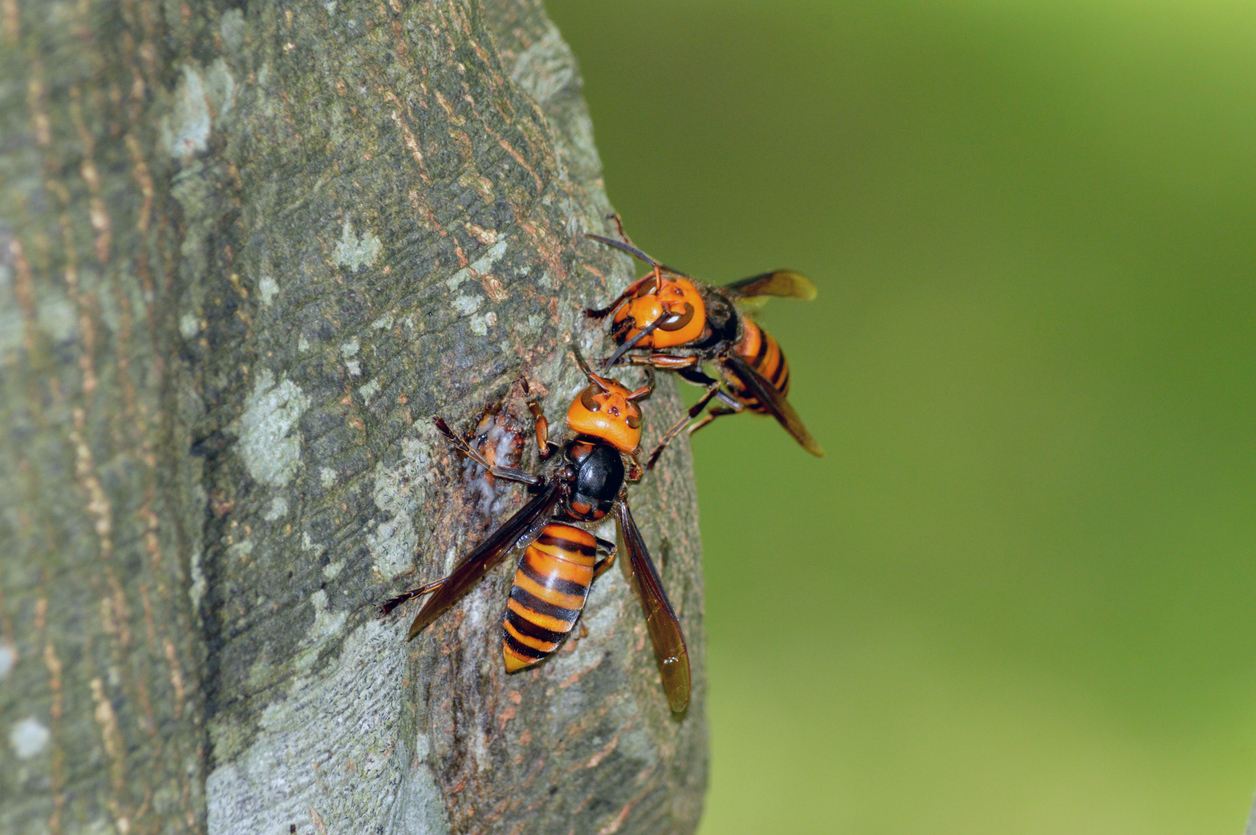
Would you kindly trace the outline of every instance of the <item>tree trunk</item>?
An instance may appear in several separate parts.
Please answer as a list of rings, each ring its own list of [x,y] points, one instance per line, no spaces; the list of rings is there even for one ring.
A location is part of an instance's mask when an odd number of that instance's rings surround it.
[[[375,606],[417,581],[439,576],[523,501],[523,490],[499,483],[488,502],[430,423],[437,412],[462,432],[493,411],[527,428],[521,377],[539,393],[556,430],[581,380],[567,341],[600,357],[605,333],[580,310],[605,303],[630,280],[628,259],[580,238],[609,212],[573,57],[537,1],[221,4],[145,0],[69,5],[0,0],[0,421],[0,547],[0,832],[154,832],[692,832],[699,817],[706,776],[701,574],[695,495],[684,442],[631,494],[635,513],[689,638],[695,692],[687,716],[670,715],[636,602],[617,571],[596,583],[576,636],[540,668],[506,676],[498,626],[513,568],[501,567],[411,644],[403,640],[414,609],[381,619]],[[680,413],[674,386],[664,377],[647,410],[647,447]]]

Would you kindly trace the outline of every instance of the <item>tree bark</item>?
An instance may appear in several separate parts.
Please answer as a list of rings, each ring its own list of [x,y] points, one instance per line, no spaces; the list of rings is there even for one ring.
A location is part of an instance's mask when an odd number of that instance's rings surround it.
[[[670,715],[636,602],[617,571],[596,583],[576,636],[540,668],[506,676],[498,627],[512,568],[502,567],[411,644],[403,639],[414,609],[380,619],[375,606],[415,581],[436,578],[523,501],[523,490],[499,484],[488,504],[429,421],[438,412],[461,432],[491,411],[527,427],[520,378],[540,394],[555,429],[581,382],[568,342],[600,357],[605,334],[580,311],[611,299],[631,278],[628,260],[580,238],[609,212],[573,57],[537,1],[226,4],[199,3],[45,4],[0,0],[0,495],[0,832],[142,832],[693,832],[700,814],[707,770],[700,555],[688,445],[680,441],[632,496],[635,514],[689,638],[695,694],[684,718]],[[674,386],[664,377],[647,410],[647,445],[680,414]]]

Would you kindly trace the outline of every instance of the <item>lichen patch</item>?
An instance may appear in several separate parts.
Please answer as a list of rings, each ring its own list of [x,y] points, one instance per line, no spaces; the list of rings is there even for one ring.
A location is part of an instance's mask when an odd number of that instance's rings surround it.
[[[507,247],[507,241],[503,238],[488,248],[484,255],[466,267],[455,272],[445,283],[450,291],[456,290],[467,278],[483,276],[489,273],[500,258],[505,254]]]
[[[273,302],[279,291],[279,286],[276,280],[270,275],[265,275],[261,277],[258,286],[263,305],[268,306]]]
[[[51,737],[51,733],[47,726],[32,717],[28,717],[15,723],[10,731],[9,741],[14,753],[18,759],[28,759],[37,755],[47,747]]]
[[[171,111],[161,119],[161,135],[166,153],[177,159],[181,159],[206,150],[211,129],[210,105],[207,96],[203,77],[192,64],[184,64],[182,77],[176,88]]]
[[[270,505],[264,515],[265,521],[276,521],[286,515],[289,509],[287,499],[283,496],[275,496],[272,500]]]
[[[346,220],[343,225],[342,236],[334,252],[334,262],[355,271],[375,263],[382,252],[382,243],[379,237],[368,231],[359,236],[354,234],[351,223]]]
[[[477,311],[482,304],[484,299],[483,296],[472,294],[464,294],[453,299],[452,305],[458,312],[464,315],[470,315]]]
[[[342,357],[344,357],[346,368],[351,376],[361,376],[361,365],[359,360],[355,359],[360,349],[359,339],[355,336],[340,346]]]
[[[251,476],[257,481],[274,486],[285,486],[296,472],[300,459],[300,438],[292,431],[309,404],[309,398],[295,383],[285,378],[277,382],[269,369],[263,369],[258,375],[253,391],[247,398],[244,411],[235,425],[239,439],[237,450]]]
[[[383,578],[390,580],[412,568],[418,543],[418,534],[414,521],[421,508],[426,486],[432,479],[432,465],[429,441],[413,438],[407,438],[402,440],[402,456],[400,462],[376,464],[374,475],[374,502],[388,517],[378,523],[375,529],[367,533],[366,540],[376,568]]]
[[[380,385],[378,379],[371,379],[358,388],[358,392],[363,401],[369,403],[370,399],[379,391]]]
[[[315,621],[311,631],[311,638],[314,643],[323,643],[339,634],[346,620],[346,613],[342,611],[333,614],[328,608],[328,599],[325,590],[320,589],[311,595],[310,600],[315,609]]]
[[[201,603],[208,589],[208,585],[202,564],[202,552],[200,548],[194,547],[189,562],[191,581],[188,591],[194,610],[199,612]]]

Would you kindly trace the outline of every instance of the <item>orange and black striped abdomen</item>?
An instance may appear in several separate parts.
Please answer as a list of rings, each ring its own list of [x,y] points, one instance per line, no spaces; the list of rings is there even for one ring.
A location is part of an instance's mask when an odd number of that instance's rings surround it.
[[[783,396],[787,394],[789,386],[789,371],[787,362],[776,340],[764,330],[748,319],[743,319],[743,335],[734,348],[735,352],[772,385]],[[732,393],[752,411],[763,413],[769,412],[756,396],[741,385],[737,385]]]
[[[519,563],[503,623],[504,654],[507,671],[512,672],[536,664],[552,653],[571,630],[583,607],[592,581],[596,556],[596,539],[582,529],[559,523],[547,524],[538,539],[526,549]]]

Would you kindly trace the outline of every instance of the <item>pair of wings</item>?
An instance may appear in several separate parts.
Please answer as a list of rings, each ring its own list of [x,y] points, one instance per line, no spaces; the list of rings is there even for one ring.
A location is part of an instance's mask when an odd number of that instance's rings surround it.
[[[730,353],[718,359],[718,363],[726,378],[729,371],[753,394],[764,407],[806,451],[817,457],[824,457],[824,451],[806,428],[793,408],[779,390],[750,365],[737,355]]]
[[[663,588],[662,583],[630,511],[625,494],[621,494],[614,506],[620,535],[629,559],[630,581],[643,609],[667,697],[672,711],[680,713],[686,709],[690,693],[690,670],[686,645],[679,622]],[[408,639],[412,639],[461,598],[509,553],[532,543],[551,519],[555,508],[564,499],[564,489],[560,482],[550,481],[542,490],[471,552],[435,590],[416,616],[409,630]]]
[[[817,291],[814,285],[806,276],[791,270],[778,270],[765,273],[723,285],[722,289],[736,298],[740,304],[752,307],[765,301],[767,297],[782,297],[810,301],[816,297]]]
[[[730,370],[767,410],[806,451],[818,457],[824,457],[824,451],[810,434],[795,411],[780,391],[742,358],[730,352],[718,362],[722,369]],[[791,270],[776,270],[723,285],[720,289],[732,298],[739,306],[751,308],[759,306],[769,297],[784,297],[810,301],[816,297],[816,289],[813,283],[802,274]]]

